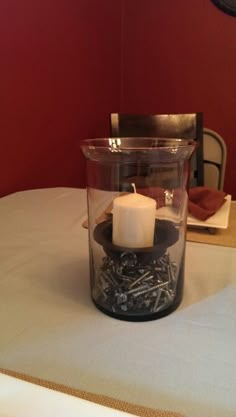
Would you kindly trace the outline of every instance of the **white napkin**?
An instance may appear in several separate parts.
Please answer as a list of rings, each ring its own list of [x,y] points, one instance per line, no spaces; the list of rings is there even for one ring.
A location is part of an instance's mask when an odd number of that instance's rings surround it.
[[[134,417],[133,415],[90,402],[85,400],[52,390],[0,373],[0,416],[5,417],[76,417]]]

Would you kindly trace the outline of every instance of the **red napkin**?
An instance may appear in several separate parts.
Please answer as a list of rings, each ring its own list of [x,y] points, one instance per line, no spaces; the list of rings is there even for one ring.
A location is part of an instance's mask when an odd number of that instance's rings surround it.
[[[219,208],[224,204],[225,200],[226,193],[222,191],[202,186],[203,187],[194,187],[189,189],[189,199],[188,208],[189,212],[195,217],[201,220],[207,220],[211,216],[216,213]]]
[[[218,209],[224,204],[225,200],[226,193],[222,191],[202,186],[203,187],[194,187],[189,189],[189,196],[188,209],[189,213],[198,219],[204,221],[217,212]],[[144,195],[151,197],[157,201],[157,206],[161,207],[166,205],[166,201],[165,190],[160,187],[150,187],[146,188],[138,188],[137,191]],[[172,205],[177,208],[181,203],[181,198],[182,190],[176,188],[173,192]]]

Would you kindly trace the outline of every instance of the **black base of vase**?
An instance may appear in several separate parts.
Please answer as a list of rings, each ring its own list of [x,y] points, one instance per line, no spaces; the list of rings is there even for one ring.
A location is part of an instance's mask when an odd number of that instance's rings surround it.
[[[98,304],[97,304],[95,300],[92,299],[93,302],[98,309],[105,314],[113,318],[118,319],[123,321],[138,322],[150,321],[160,319],[170,314],[178,308],[182,301],[182,297],[180,300],[169,307],[161,312],[148,314],[144,315],[140,315],[134,314],[135,315],[129,314],[130,315],[124,314],[120,314],[107,310]]]

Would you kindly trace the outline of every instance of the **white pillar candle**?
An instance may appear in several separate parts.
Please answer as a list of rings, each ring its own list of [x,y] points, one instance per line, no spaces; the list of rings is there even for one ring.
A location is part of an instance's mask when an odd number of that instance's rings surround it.
[[[155,225],[156,205],[156,201],[153,199],[137,193],[133,193],[115,198],[113,202],[113,244],[129,248],[141,248],[153,246]]]

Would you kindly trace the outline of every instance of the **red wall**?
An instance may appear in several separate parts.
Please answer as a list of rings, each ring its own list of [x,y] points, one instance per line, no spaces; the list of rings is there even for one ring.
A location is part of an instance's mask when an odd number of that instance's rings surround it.
[[[228,148],[228,156],[225,185],[225,190],[230,193],[236,198],[235,164],[236,146],[236,94],[235,90],[236,70],[236,18],[227,15],[215,7],[211,0],[179,0],[172,1],[140,0],[130,0],[125,3],[124,23],[123,28],[124,50],[122,73],[122,98],[121,107],[123,112],[130,112],[161,113],[203,111],[205,126],[219,132],[225,140]]]
[[[236,182],[234,178],[234,157],[236,150],[236,125],[235,121],[236,95],[234,91],[236,68],[236,18],[227,15],[216,8],[210,0],[180,0],[176,1],[136,0],[1,0],[0,9],[0,196],[22,189],[56,186],[85,186],[85,162],[77,145],[82,138],[109,135],[109,113],[113,111],[154,113],[204,111],[205,126],[217,131],[224,137],[228,148],[228,160],[226,174],[225,190],[236,198]]]
[[[78,141],[82,138],[107,135],[109,131],[108,115],[113,108],[119,108],[120,76],[120,3],[107,0],[0,0],[0,134],[0,196],[11,192],[30,188],[47,187],[60,185],[77,186],[85,185],[85,162],[79,150]]]

